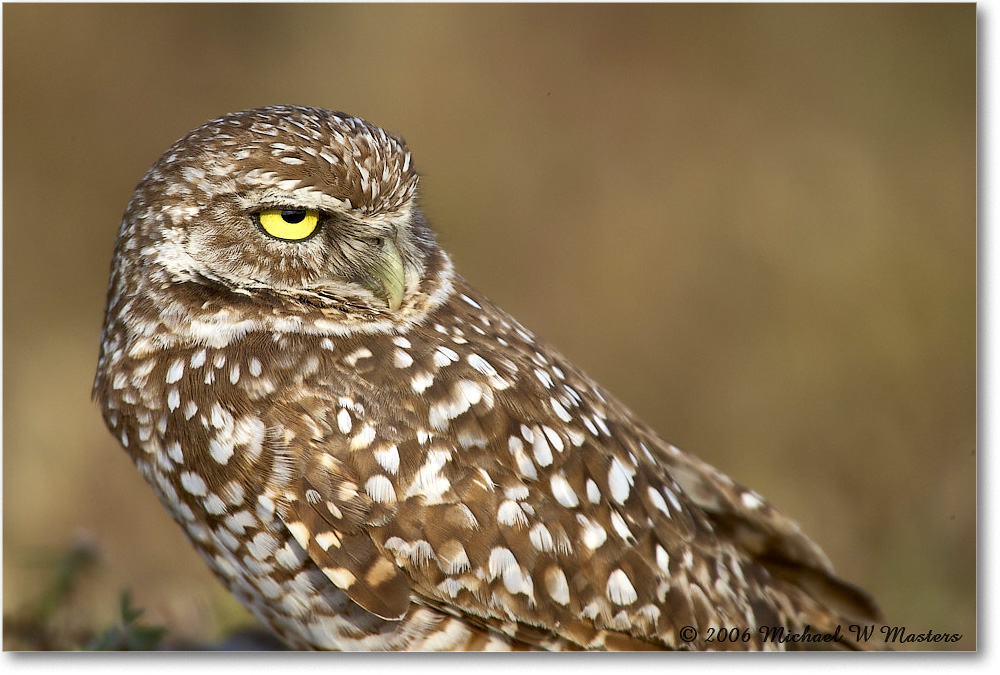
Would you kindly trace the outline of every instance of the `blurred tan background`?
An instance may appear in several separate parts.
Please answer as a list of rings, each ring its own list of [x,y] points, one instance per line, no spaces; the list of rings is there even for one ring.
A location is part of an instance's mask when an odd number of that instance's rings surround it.
[[[406,136],[421,172],[424,208],[465,276],[587,370],[673,442],[753,487],[789,514],[828,552],[840,574],[874,593],[892,623],[917,631],[961,632],[966,638],[941,650],[976,647],[976,25],[975,5],[863,6],[125,6],[7,5],[3,7],[3,604],[5,615],[38,598],[50,575],[43,556],[85,538],[96,547],[102,563],[80,589],[67,622],[109,622],[121,588],[131,588],[148,621],[169,624],[174,635],[210,638],[250,621],[209,574],[104,426],[90,397],[110,255],[121,214],[135,184],[160,153],[188,130],[227,111],[278,103],[305,104],[349,111]]]

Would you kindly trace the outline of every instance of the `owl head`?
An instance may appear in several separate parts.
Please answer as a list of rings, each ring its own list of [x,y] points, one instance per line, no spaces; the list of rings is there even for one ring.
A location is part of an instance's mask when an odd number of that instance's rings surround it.
[[[417,177],[405,141],[363,120],[338,112],[295,106],[277,106],[227,114],[189,132],[162,155],[139,184],[125,214],[117,245],[110,300],[120,300],[131,294],[133,301],[170,292],[157,310],[167,314],[176,309],[180,325],[205,318],[185,315],[200,308],[210,313],[213,298],[224,298],[228,308],[243,307],[247,318],[287,320],[310,315],[347,327],[406,320],[408,312],[422,308],[432,270],[444,263],[433,237],[416,204]]]

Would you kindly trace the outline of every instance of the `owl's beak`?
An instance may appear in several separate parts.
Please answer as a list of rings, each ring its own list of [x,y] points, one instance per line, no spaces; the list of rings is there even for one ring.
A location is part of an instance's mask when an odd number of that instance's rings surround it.
[[[405,285],[405,277],[403,261],[396,246],[392,240],[388,237],[383,240],[382,248],[374,255],[364,270],[367,275],[360,281],[364,286],[386,302],[390,310],[394,312],[398,310],[402,303]]]

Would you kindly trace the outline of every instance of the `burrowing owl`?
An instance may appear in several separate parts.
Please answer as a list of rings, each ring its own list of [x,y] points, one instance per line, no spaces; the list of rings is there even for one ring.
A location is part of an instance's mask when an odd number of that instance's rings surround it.
[[[438,244],[417,204],[418,176],[403,140],[354,116],[288,105],[229,114],[197,128],[166,151],[139,184],[124,216],[115,248],[95,391],[109,427],[215,573],[258,618],[295,648],[368,649],[760,649],[854,644],[849,624],[876,620],[878,611],[865,594],[836,579],[823,552],[759,495],[666,442],[605,390],[462,279]]]

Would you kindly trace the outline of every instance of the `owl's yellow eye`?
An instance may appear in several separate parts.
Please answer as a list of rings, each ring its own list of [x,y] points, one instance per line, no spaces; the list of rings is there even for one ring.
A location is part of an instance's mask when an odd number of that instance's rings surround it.
[[[319,212],[315,210],[299,209],[268,209],[257,214],[258,222],[265,232],[274,237],[286,240],[302,240],[313,234],[318,224]]]

